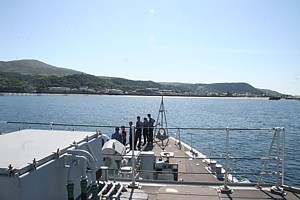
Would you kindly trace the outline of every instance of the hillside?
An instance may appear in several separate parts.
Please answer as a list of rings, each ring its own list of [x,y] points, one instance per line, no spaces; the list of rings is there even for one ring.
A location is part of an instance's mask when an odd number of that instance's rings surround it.
[[[52,87],[67,87],[76,91],[80,90],[80,88],[85,87],[84,91],[90,89],[89,91],[98,92],[103,92],[108,89],[117,89],[125,91],[130,91],[152,87],[156,87],[160,89],[165,89],[170,87],[158,84],[151,81],[134,81],[121,78],[99,77],[87,74],[72,74],[74,75],[60,76],[47,76],[39,78],[31,82],[32,86],[36,88],[38,92],[46,92]]]
[[[122,78],[104,77],[99,77],[106,80],[108,80],[115,85],[126,90],[127,89],[132,90],[150,88],[168,89],[174,89],[176,88],[172,86],[168,86],[164,85],[151,81],[135,81]]]
[[[68,69],[60,68],[35,60],[19,60],[17,61],[10,61],[8,62],[0,61],[0,92],[26,92],[30,91],[43,92],[49,92],[50,87],[66,87],[72,89],[72,92],[80,91],[80,87],[84,87],[90,91],[98,92],[107,89],[119,89],[125,91],[142,90],[146,88],[171,89],[175,87],[162,85],[151,81],[135,81],[122,78],[104,77],[99,77]]]
[[[175,95],[183,95],[190,94],[199,96],[218,96],[237,94],[246,94],[259,95],[268,94],[273,95],[275,94],[280,95],[279,93],[269,90],[260,90],[246,83],[225,83],[203,84],[196,84],[180,83],[176,82],[172,83],[158,83],[151,81],[135,81],[122,78],[112,77],[99,77],[68,69],[56,67],[36,60],[19,60],[6,62],[0,61],[0,92],[58,92],[51,89],[64,87],[64,92],[73,93],[80,93],[87,91],[93,93],[104,93],[108,90],[113,89],[117,89],[129,94],[151,94],[158,93],[158,90],[168,91],[168,93]]]
[[[14,61],[7,61],[9,62],[0,61],[0,72],[6,74],[11,74],[16,75],[16,74],[28,76],[35,76],[50,75],[48,74],[55,75],[68,75],[82,73],[74,70],[56,67],[42,62],[37,60],[18,60]]]
[[[260,90],[264,93],[268,94],[272,96],[281,96],[284,95],[276,91],[274,91],[267,89],[258,89]]]
[[[197,91],[198,94],[215,93],[228,93],[226,92],[242,94],[248,93],[255,94],[260,95],[258,94],[264,93],[260,90],[255,88],[249,84],[245,83],[223,83],[203,84],[197,84],[179,83],[160,83],[166,85],[175,86],[180,89],[182,90],[189,91]]]

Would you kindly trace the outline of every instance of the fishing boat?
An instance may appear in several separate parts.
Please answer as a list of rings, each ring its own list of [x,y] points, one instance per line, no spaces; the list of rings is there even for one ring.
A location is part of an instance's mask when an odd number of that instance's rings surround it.
[[[43,130],[27,129],[0,135],[0,149],[1,153],[0,164],[0,199],[28,200],[33,199],[84,199],[188,199],[300,199],[299,189],[284,185],[284,139],[285,129],[281,127],[248,129],[240,128],[222,128],[168,127],[163,97],[162,98],[154,131],[154,140],[146,143],[138,150],[130,150],[129,144],[125,145],[116,140],[110,138],[98,129],[94,132],[55,130],[56,125],[63,126],[64,124],[47,123],[39,125],[45,125],[49,128]],[[254,182],[247,179],[240,179],[238,175],[230,170],[229,163],[233,158],[229,156],[229,134],[236,131],[267,131],[273,134],[267,150],[266,156],[262,158],[263,166],[256,166],[261,169],[258,179]],[[181,130],[192,129],[196,131],[222,131],[225,135],[225,157],[223,162],[201,153],[191,145],[181,139]],[[264,177],[270,174],[275,177],[275,181],[271,183],[264,183]],[[273,161],[274,170],[271,174],[265,169]],[[176,131],[175,137],[169,136],[169,131]],[[25,122],[2,122],[9,124],[16,124]],[[72,126],[89,126],[72,124]],[[28,122],[26,124],[37,124]],[[97,128],[102,126],[92,126]],[[134,140],[128,142],[135,143]]]

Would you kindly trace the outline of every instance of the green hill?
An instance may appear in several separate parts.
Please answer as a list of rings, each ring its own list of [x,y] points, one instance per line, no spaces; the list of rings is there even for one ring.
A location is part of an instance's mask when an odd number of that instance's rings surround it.
[[[36,79],[32,83],[32,85],[37,88],[37,91],[42,92],[47,92],[48,88],[53,87],[67,87],[73,89],[79,89],[82,87],[87,87],[91,89],[95,89],[99,91],[107,89],[119,89],[125,91],[131,91],[139,89],[141,90],[147,88],[152,87],[156,87],[162,89],[170,88],[172,86],[166,86],[150,81],[134,81],[121,78],[103,77],[99,77],[87,74],[76,74],[64,76],[56,76],[52,75],[50,76],[46,76]]]
[[[200,92],[204,92],[209,91],[215,93],[226,93],[226,92],[242,94],[249,93],[256,94],[260,94],[263,92],[246,83],[213,83],[215,84],[211,84],[199,85],[197,89]]]
[[[59,68],[36,60],[17,60],[15,61],[7,61],[9,62],[0,61],[0,91],[5,92],[22,92],[31,91],[38,87],[35,83],[39,83],[37,80],[49,75],[62,76],[81,73],[77,71],[63,68]]]
[[[269,90],[260,90],[246,83],[232,83],[196,84],[180,83],[176,82],[172,83],[158,83],[151,81],[135,81],[122,78],[112,77],[99,77],[68,69],[56,67],[36,60],[19,60],[7,62],[0,61],[0,92],[50,92],[50,89],[55,87],[58,88],[60,87],[69,88],[68,92],[74,93],[81,92],[83,87],[88,88],[88,91],[99,93],[103,93],[105,90],[112,89],[119,89],[129,93],[138,94],[152,94],[153,90],[148,88],[173,91],[173,93],[181,95],[187,93],[204,96],[214,94],[212,95],[219,94],[224,95],[224,93],[229,94],[249,94],[260,95],[263,93],[273,94],[277,92]]]
[[[183,83],[179,83],[175,82],[177,83],[160,83],[166,85],[175,86],[180,89],[182,90],[189,91],[191,92],[196,91],[200,94],[211,93],[228,93],[226,92],[242,94],[249,93],[256,94],[260,94],[263,92],[260,90],[255,88],[249,84],[245,83],[223,83],[203,84],[193,84]]]
[[[0,71],[1,73],[17,75],[16,74],[22,75],[33,76],[54,75],[68,75],[82,73],[74,70],[56,67],[36,60],[17,60],[15,61],[7,61],[9,62],[0,61]]]
[[[99,77],[68,69],[60,68],[35,60],[18,60],[8,62],[0,61],[0,91],[5,92],[24,92],[29,91],[48,92],[50,87],[67,87],[71,89],[74,89],[73,92],[80,89],[82,87],[92,88],[98,90],[96,91],[107,89],[120,89],[125,91],[142,90],[146,88],[173,89],[175,87],[162,85],[151,81],[135,81],[122,78],[106,77]]]

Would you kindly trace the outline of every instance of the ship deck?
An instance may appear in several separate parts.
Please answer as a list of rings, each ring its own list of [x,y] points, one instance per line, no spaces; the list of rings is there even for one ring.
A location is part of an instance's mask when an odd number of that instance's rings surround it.
[[[179,149],[178,145],[175,145],[175,139],[171,137],[170,137],[168,144],[163,152],[172,152],[174,153],[174,157],[169,157],[170,163],[177,163],[178,165],[179,171],[178,176],[178,180],[186,182],[194,182],[217,183],[222,183],[223,181],[222,177],[218,179],[217,177],[212,175],[207,169],[209,166],[207,162],[205,162],[206,158],[205,155],[204,155],[197,151],[198,155],[199,156],[193,156],[190,152],[190,147],[181,142],[181,149]],[[156,142],[152,151],[154,151],[156,157],[159,158],[161,155],[162,150]]]
[[[127,188],[127,192],[123,192],[120,199],[147,199],[151,200],[158,199],[170,199],[175,200],[183,199],[188,200],[201,199],[216,200],[235,199],[239,200],[252,199],[289,199],[293,200],[300,199],[299,191],[288,191],[285,196],[275,194],[270,191],[270,185],[257,190],[255,183],[239,184],[229,184],[230,190],[232,192],[221,192],[220,187],[224,185],[224,180],[212,175],[207,169],[209,166],[205,156],[200,153],[197,159],[193,159],[189,153],[190,149],[188,145],[181,145],[181,151],[175,143],[174,138],[171,138],[165,149],[165,152],[174,152],[174,157],[170,157],[170,163],[178,163],[179,166],[178,181],[156,181],[136,180],[140,183],[138,188]],[[153,150],[158,159],[161,155],[161,148],[155,143]],[[124,187],[129,184],[123,182]]]
[[[167,199],[178,200],[183,200],[181,199],[190,200],[198,199],[213,200],[229,200],[227,199],[242,200],[252,199],[259,200],[274,199],[278,200],[282,199],[295,200],[300,200],[300,194],[293,192],[289,192],[284,196],[274,194],[270,192],[269,188],[257,189],[253,187],[230,187],[234,191],[231,193],[222,193],[218,191],[220,189],[217,187],[203,186],[181,185],[153,185],[142,185],[140,189],[129,189],[122,195],[120,199],[134,199],[163,200]]]

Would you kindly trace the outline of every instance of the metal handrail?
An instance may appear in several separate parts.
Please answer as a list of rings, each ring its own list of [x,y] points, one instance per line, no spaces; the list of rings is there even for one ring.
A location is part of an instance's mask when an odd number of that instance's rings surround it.
[[[49,125],[56,126],[62,126],[77,127],[81,127],[100,128],[114,128],[120,125],[105,125],[85,124],[69,124],[49,122],[35,122],[15,121],[1,121],[2,124],[17,124],[32,125],[51,126]],[[169,127],[164,129],[175,130],[179,130],[177,129],[184,130],[193,130],[212,131],[216,131],[216,130],[220,131],[224,130],[225,131],[228,129],[234,131],[252,131],[273,130],[276,128],[245,128],[227,127]],[[130,128],[129,126],[125,126],[125,128]],[[154,127],[148,127],[154,129],[156,128]]]
[[[188,130],[211,131],[226,131],[226,153],[225,160],[226,158],[225,167],[225,173],[229,172],[228,171],[228,161],[231,159],[260,159],[258,158],[229,158],[228,150],[229,132],[240,131],[271,131],[278,132],[282,133],[282,138],[281,161],[281,185],[284,185],[284,175],[285,177],[284,170],[284,148],[285,150],[284,143],[284,132],[285,132],[284,128],[279,127],[271,128],[241,128],[231,127],[233,128],[227,127],[173,127],[169,127],[165,129],[172,130]],[[54,126],[64,126],[75,127],[108,128],[114,128],[117,126],[107,125],[101,125],[79,124],[73,124],[53,123],[33,122],[11,121],[1,121],[1,123],[12,124],[38,125],[43,125],[50,126],[51,130]],[[276,172],[277,177],[276,178],[276,186],[278,186],[279,176],[279,154],[277,153]],[[225,175],[225,180],[224,185],[226,188],[228,182],[227,178],[226,178],[228,174]],[[225,159],[223,158],[207,158],[210,159]],[[262,173],[266,170],[263,166]],[[260,178],[259,183],[259,185],[262,179],[263,178]],[[270,150],[273,143],[272,141],[270,148]],[[278,152],[279,152],[279,148],[277,148],[277,152]],[[268,152],[268,157],[270,156]],[[278,143],[277,146],[279,147]],[[266,160],[265,163],[267,163]],[[130,127],[125,127],[128,128]]]

